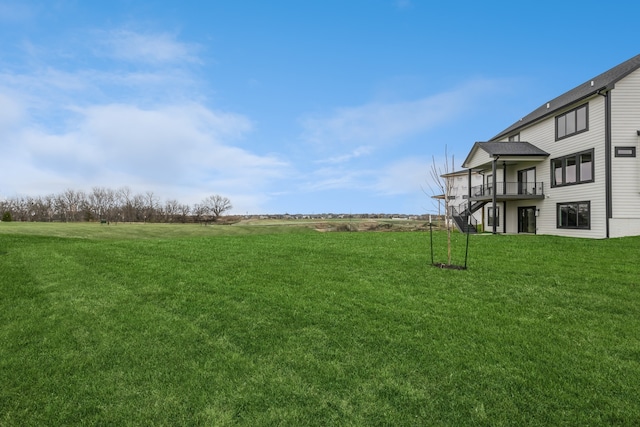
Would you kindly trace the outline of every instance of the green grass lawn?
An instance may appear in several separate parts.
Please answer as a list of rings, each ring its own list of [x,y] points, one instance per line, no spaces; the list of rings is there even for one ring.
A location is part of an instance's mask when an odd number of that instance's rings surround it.
[[[538,236],[471,235],[468,271],[431,268],[428,232],[349,233],[319,233],[307,227],[243,225],[225,226],[57,224],[0,224],[0,426],[85,425],[319,425],[542,425],[640,425],[640,406],[640,238],[593,240]],[[445,261],[445,234],[435,233],[436,260]],[[463,236],[456,234],[455,262],[463,262]]]

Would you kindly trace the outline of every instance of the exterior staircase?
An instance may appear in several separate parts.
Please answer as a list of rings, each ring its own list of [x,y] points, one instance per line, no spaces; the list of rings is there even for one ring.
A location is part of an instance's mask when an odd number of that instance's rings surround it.
[[[470,205],[466,202],[461,205],[457,208],[451,206],[452,212],[452,218],[454,223],[460,232],[467,234],[477,234],[477,222],[472,214],[484,206],[488,201],[476,201]]]

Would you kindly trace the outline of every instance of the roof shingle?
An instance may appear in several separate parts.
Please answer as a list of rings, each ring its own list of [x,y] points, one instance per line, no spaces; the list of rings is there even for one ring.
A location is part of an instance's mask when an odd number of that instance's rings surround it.
[[[541,106],[495,136],[489,141],[496,141],[505,137],[512,133],[518,129],[526,126],[546,116],[551,115],[564,108],[583,99],[585,99],[599,92],[606,91],[613,89],[615,83],[640,67],[640,54],[595,77],[546,103]]]
[[[476,142],[477,146],[485,151],[491,156],[548,156],[548,153],[528,142]]]

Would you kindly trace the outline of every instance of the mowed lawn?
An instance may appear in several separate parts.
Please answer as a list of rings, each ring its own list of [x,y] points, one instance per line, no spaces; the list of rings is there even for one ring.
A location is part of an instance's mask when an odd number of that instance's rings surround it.
[[[590,240],[540,236],[470,236],[468,271],[447,270],[430,267],[429,232],[318,232],[301,227],[56,224],[0,224],[0,426],[117,425],[308,426],[349,425],[488,425],[577,425],[640,425],[640,238]],[[435,233],[436,261],[446,261],[445,234]],[[463,262],[464,236],[455,235],[456,262]]]

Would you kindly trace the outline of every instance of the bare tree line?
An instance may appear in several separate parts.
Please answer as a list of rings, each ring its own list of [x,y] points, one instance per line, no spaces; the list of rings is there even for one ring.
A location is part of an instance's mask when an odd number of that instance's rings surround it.
[[[68,222],[94,221],[111,222],[155,222],[178,223],[214,221],[223,213],[231,209],[232,205],[228,198],[217,195],[208,196],[199,203],[191,206],[172,199],[162,202],[151,190],[144,193],[133,193],[127,186],[116,190],[100,187],[93,187],[90,192],[68,189],[61,193],[42,196],[18,196],[0,201],[0,212],[3,220],[51,222],[55,221]]]

